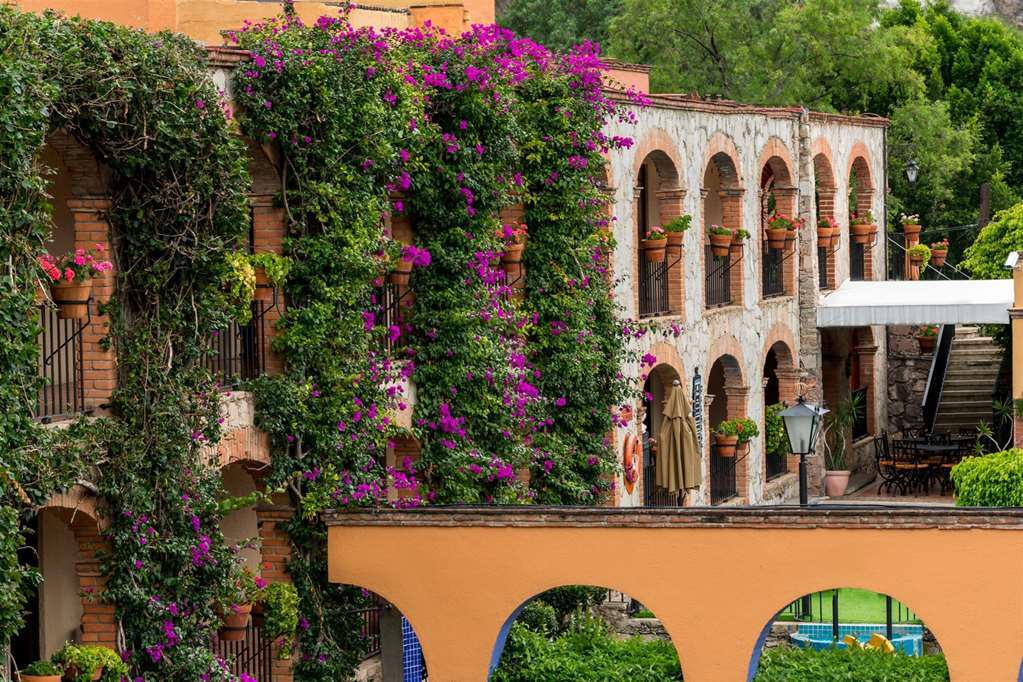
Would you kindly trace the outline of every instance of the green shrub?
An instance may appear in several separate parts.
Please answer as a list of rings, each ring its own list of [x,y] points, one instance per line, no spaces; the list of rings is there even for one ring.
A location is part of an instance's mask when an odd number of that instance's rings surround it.
[[[68,677],[73,682],[91,682],[96,672],[102,670],[101,682],[117,682],[128,676],[129,670],[118,654],[110,648],[96,645],[77,645],[67,642],[60,650],[53,655],[52,661],[62,666],[66,672],[73,669],[77,674],[72,678]]]
[[[680,665],[674,648],[669,641],[634,638],[618,640],[608,632],[607,625],[598,618],[580,613],[573,617],[568,631],[556,639],[551,640],[524,627],[518,623],[512,626],[500,665],[491,677],[491,682],[535,682],[543,680],[562,682],[665,682],[682,679]]]
[[[951,476],[956,492],[956,503],[960,506],[1005,507],[1023,507],[1023,450],[1011,449],[1006,451],[980,457],[968,457],[952,468]]]
[[[19,671],[21,675],[45,676],[62,675],[62,669],[50,661],[37,661],[29,665]]]
[[[577,585],[575,586],[567,586],[551,589],[539,596],[537,600],[548,604],[554,608],[557,614],[557,619],[559,624],[566,622],[568,616],[580,610],[586,610],[603,601],[608,592],[603,588]]]
[[[798,681],[829,682],[834,681],[881,682],[948,682],[949,675],[944,655],[930,655],[917,657],[866,650],[827,649],[820,651],[809,649],[783,647],[764,652],[754,682],[793,682]]]
[[[555,608],[549,604],[541,601],[533,601],[526,605],[516,619],[516,623],[531,631],[549,638],[556,634],[560,625]]]
[[[783,420],[779,415],[786,408],[784,404],[780,403],[776,403],[767,407],[765,413],[765,428],[766,440],[765,447],[768,454],[779,456],[785,456],[788,454],[789,444]]]

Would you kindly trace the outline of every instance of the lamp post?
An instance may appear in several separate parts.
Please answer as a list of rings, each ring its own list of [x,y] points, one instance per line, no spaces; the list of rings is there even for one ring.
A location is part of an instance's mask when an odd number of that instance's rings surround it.
[[[808,506],[808,488],[806,462],[806,456],[814,452],[823,421],[823,416],[829,411],[821,407],[806,402],[801,395],[796,404],[779,413],[784,423],[790,446],[790,451],[800,456],[799,469],[799,486],[800,506]]]
[[[919,175],[919,166],[913,159],[909,159],[905,165],[905,172],[908,180],[911,185],[915,185]]]

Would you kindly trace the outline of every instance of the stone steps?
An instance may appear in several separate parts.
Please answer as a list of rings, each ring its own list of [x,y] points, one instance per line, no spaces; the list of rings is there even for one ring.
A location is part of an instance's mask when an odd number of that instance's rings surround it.
[[[942,394],[935,421],[935,428],[942,431],[973,430],[982,422],[991,423],[993,419],[992,402],[1001,367],[1002,350],[990,337],[982,336],[977,326],[962,326],[957,328],[950,352],[949,362],[944,381]]]

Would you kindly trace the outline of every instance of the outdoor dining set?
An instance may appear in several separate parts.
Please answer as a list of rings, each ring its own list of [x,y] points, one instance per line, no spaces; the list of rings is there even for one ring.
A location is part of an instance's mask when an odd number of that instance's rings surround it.
[[[904,433],[902,438],[893,439],[883,431],[874,441],[877,472],[882,481],[878,489],[881,494],[886,490],[892,495],[896,490],[903,495],[916,492],[929,494],[933,485],[939,486],[942,496],[953,490],[950,475],[952,467],[962,459],[973,454],[976,441],[976,432],[949,434],[942,433],[926,434]]]

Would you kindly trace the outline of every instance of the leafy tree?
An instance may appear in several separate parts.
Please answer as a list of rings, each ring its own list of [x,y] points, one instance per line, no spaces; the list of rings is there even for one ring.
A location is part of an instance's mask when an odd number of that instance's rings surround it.
[[[620,11],[622,0],[515,0],[505,4],[504,12],[499,10],[499,23],[514,30],[519,34],[537,41],[549,48],[564,51],[574,45],[587,40],[602,44],[606,43],[610,19]]]
[[[1008,278],[1011,273],[1002,267],[1009,252],[1023,249],[1023,202],[998,214],[993,222],[984,227],[972,245],[966,250],[963,264],[975,278],[993,279]]]

